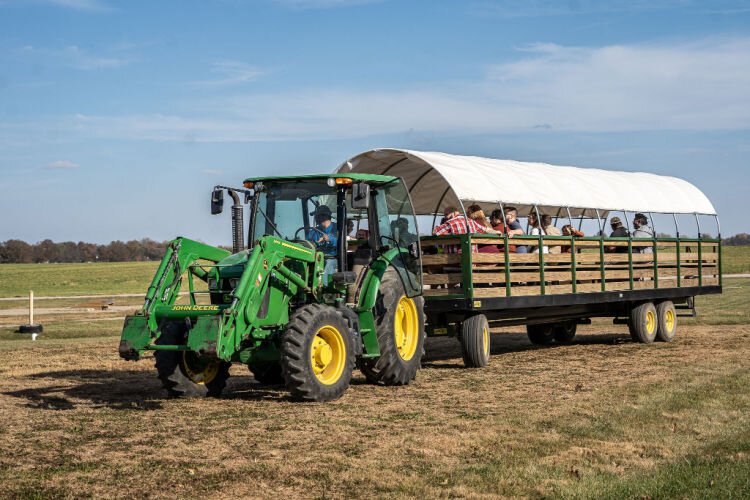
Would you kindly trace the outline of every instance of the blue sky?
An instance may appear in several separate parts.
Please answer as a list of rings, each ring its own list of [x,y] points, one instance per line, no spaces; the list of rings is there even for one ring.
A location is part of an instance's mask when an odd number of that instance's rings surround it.
[[[230,239],[228,218],[209,216],[208,199],[213,184],[238,185],[245,176],[326,172],[360,151],[377,147],[395,147],[674,175],[691,181],[708,194],[721,215],[723,235],[750,231],[746,206],[750,174],[750,1],[595,1],[221,0],[208,1],[0,0],[0,239],[99,241],[142,238],[169,239],[178,234],[225,245]]]

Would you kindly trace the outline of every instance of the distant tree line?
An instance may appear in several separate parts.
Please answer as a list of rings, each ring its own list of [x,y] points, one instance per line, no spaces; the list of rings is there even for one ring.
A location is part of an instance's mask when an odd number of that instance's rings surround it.
[[[142,261],[160,260],[163,256],[168,242],[158,242],[150,239],[132,240],[127,242],[119,241],[114,241],[107,244],[97,244],[81,242],[62,242],[56,243],[48,239],[34,244],[30,244],[14,238],[0,243],[0,263],[42,263],[109,262]]]
[[[722,244],[724,245],[731,246],[750,245],[750,234],[746,233],[739,233],[739,234],[726,238],[722,239]]]
[[[56,243],[49,239],[34,244],[30,244],[21,240],[11,239],[0,243],[0,263],[47,263],[110,262],[152,261],[161,260],[169,241],[158,242],[147,238],[142,240],[120,241],[113,241],[107,244],[97,244],[81,242],[62,242]],[[734,236],[722,239],[722,244],[729,246],[750,245],[750,233],[741,233]],[[671,237],[667,234],[658,236]]]

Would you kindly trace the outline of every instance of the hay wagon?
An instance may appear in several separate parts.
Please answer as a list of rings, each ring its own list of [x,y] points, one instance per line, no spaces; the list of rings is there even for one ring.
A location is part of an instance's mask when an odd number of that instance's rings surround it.
[[[676,332],[678,316],[695,314],[694,299],[695,295],[722,293],[720,224],[713,205],[697,187],[681,179],[645,173],[621,172],[392,149],[381,149],[363,152],[339,166],[338,173],[354,172],[402,177],[423,230],[419,240],[427,336],[450,335],[460,338],[466,365],[478,367],[488,364],[490,351],[490,326],[526,325],[529,338],[535,344],[572,341],[578,324],[590,323],[592,317],[611,317],[615,323],[627,324],[633,339],[640,342],[671,341]],[[599,229],[592,236],[577,236],[465,234],[437,236],[428,235],[447,206],[454,206],[464,213],[470,204],[477,204],[487,213],[513,205],[521,215],[551,215],[557,223],[580,228],[584,222]],[[647,214],[653,225],[654,215],[673,222],[667,227],[655,227],[651,238],[607,237],[603,222],[615,215],[629,221],[635,212]],[[510,248],[522,245],[543,248],[565,247],[566,253],[513,253]],[[707,217],[716,223],[717,237],[703,235],[701,221]],[[694,220],[697,236],[683,237],[685,217]],[[497,253],[477,253],[478,246],[497,245]],[[458,254],[445,251],[458,246]]]

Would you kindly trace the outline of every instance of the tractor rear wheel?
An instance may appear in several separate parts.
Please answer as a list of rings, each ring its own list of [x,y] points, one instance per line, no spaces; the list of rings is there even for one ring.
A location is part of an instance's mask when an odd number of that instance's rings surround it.
[[[478,314],[467,318],[462,322],[461,331],[461,346],[464,365],[469,368],[479,368],[489,365],[491,339],[487,317],[483,314]]]
[[[532,344],[539,345],[546,345],[551,343],[554,339],[553,324],[548,323],[546,324],[532,324],[526,326],[527,331],[527,335]]]
[[[630,334],[633,339],[641,343],[652,343],[656,338],[658,326],[658,318],[657,311],[653,303],[646,302],[632,308],[629,321]]]
[[[657,328],[656,341],[669,342],[675,337],[677,325],[677,314],[673,302],[668,300],[660,302],[656,305],[657,319],[658,323]]]
[[[567,321],[555,324],[553,327],[553,335],[556,342],[563,343],[568,343],[572,341],[576,334],[577,324],[575,320]]]
[[[424,353],[425,326],[424,311],[424,299],[420,296],[410,298],[406,294],[402,283],[395,271],[388,271],[382,278],[375,308],[376,330],[381,356],[375,359],[360,359],[359,368],[369,382],[389,386],[409,384],[416,376]]]
[[[355,362],[353,342],[347,321],[332,307],[319,304],[310,304],[300,308],[292,315],[283,335],[281,345],[281,367],[286,386],[294,399],[307,401],[328,401],[338,399],[349,387]]]
[[[154,355],[158,376],[170,397],[219,397],[226,385],[231,364],[222,360],[208,359],[200,356],[192,351],[156,351]],[[157,345],[184,345],[187,329],[183,323],[169,323],[163,327],[160,335],[156,342]]]
[[[281,366],[279,362],[266,362],[262,363],[254,363],[248,364],[248,369],[253,375],[256,381],[264,385],[279,385],[284,384],[284,379]]]

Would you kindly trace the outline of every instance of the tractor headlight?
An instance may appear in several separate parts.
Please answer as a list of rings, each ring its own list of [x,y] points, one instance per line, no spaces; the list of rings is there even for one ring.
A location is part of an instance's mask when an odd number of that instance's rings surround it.
[[[217,279],[213,278],[209,278],[207,281],[209,289],[216,289],[217,287]]]
[[[233,279],[229,279],[230,290],[235,290],[239,282],[239,278],[231,278]]]

